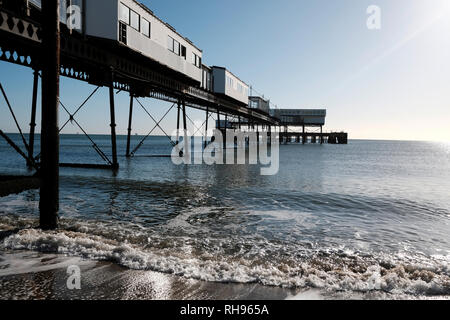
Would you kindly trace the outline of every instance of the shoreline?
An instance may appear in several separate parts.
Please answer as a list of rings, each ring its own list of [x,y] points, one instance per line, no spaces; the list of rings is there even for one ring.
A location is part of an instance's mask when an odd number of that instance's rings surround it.
[[[88,260],[78,257],[29,251],[8,251],[0,251],[0,300],[176,300],[184,300],[199,301],[203,300],[248,301],[292,300],[306,301],[311,300],[443,300],[450,301],[450,296],[427,296],[393,295],[383,292],[376,291],[370,292],[326,292],[320,289],[310,288],[303,288],[291,289],[279,287],[264,286],[260,284],[228,283],[210,282],[185,278],[175,275],[146,270],[134,270],[123,267],[113,262]],[[78,266],[81,274],[80,289],[69,290],[67,284],[70,275],[67,270],[71,266]]]
[[[30,251],[0,251],[0,299],[13,300],[42,300],[46,299],[67,300],[199,300],[281,300],[290,299],[311,300],[324,299],[314,290],[308,290],[304,292],[276,287],[268,287],[256,284],[218,283],[182,278],[178,276],[151,271],[133,270],[125,268],[111,262],[95,261],[55,254],[47,254]],[[81,273],[81,290],[68,290],[67,285],[68,276],[67,268],[74,265],[79,266]]]

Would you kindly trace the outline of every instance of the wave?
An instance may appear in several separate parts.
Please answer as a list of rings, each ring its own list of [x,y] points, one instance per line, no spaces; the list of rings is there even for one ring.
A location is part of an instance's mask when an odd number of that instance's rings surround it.
[[[125,267],[138,270],[148,270],[172,274],[187,278],[214,282],[251,283],[288,288],[315,288],[330,292],[346,292],[371,293],[378,292],[384,294],[422,296],[450,296],[450,256],[437,256],[427,257],[406,255],[406,253],[377,255],[358,252],[343,248],[316,248],[270,241],[254,238],[238,238],[220,239],[203,235],[196,237],[159,230],[149,230],[133,224],[114,224],[110,222],[91,222],[70,220],[63,220],[59,231],[44,231],[32,229],[33,221],[21,218],[14,222],[15,226],[27,227],[17,233],[6,237],[0,245],[1,250],[30,250],[48,253],[54,253],[94,260],[113,262]],[[1,217],[0,230],[7,225],[11,226],[12,219]]]

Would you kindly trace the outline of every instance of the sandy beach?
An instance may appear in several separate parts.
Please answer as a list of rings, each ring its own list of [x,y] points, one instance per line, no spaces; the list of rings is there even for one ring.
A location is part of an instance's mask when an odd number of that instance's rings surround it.
[[[44,300],[51,299],[104,300],[116,299],[123,300],[235,300],[281,300],[296,297],[300,299],[317,299],[321,297],[313,291],[296,296],[296,291],[273,287],[266,287],[254,284],[233,284],[204,282],[151,271],[140,271],[127,269],[110,262],[98,262],[52,254],[45,254],[33,252],[0,252],[0,299],[17,300]],[[79,266],[81,271],[81,290],[68,290],[67,285],[68,276],[67,268],[72,265]]]

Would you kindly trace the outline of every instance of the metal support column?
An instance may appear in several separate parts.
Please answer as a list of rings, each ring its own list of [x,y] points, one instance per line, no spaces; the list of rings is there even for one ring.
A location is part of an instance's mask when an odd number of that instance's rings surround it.
[[[304,124],[302,127],[302,144],[305,144],[306,142],[305,126]]]
[[[43,64],[42,75],[42,109],[41,132],[41,155],[40,186],[40,200],[39,204],[40,216],[40,227],[45,230],[57,228],[58,224],[59,198],[59,138],[58,117],[59,95],[60,57],[60,27],[59,20],[60,0],[48,0],[42,2],[42,60]]]
[[[39,75],[38,70],[34,70],[33,92],[32,100],[30,128],[29,141],[28,159],[33,159],[34,155],[34,141],[36,122],[36,111],[37,105],[38,85]],[[32,164],[30,160],[27,161],[27,166],[31,168]]]
[[[129,115],[128,128],[127,143],[126,156],[128,159],[131,155],[130,154],[131,134],[132,130],[132,125],[133,107],[133,103],[134,97],[132,92],[130,92],[130,104]]]
[[[184,134],[183,138],[184,146],[184,154],[187,156],[185,157],[190,157],[190,153],[188,140],[187,129],[187,123],[186,106],[184,98],[183,98],[182,102],[183,120],[183,126]]]
[[[320,144],[322,145],[324,142],[323,132],[323,128],[324,127],[320,126]]]
[[[217,111],[217,129],[221,130],[219,129],[221,129],[220,120],[220,113],[218,109]]]
[[[176,145],[180,144],[179,143],[180,133],[179,135],[180,127],[180,118],[181,104],[180,100],[178,100],[177,107],[177,121],[176,138]]]
[[[209,107],[206,108],[206,112],[205,129],[204,146],[204,148],[206,148],[208,143],[207,139],[208,137],[208,131],[209,115]]]
[[[114,73],[111,69],[111,77],[109,87],[110,109],[110,121],[111,133],[112,155],[112,166],[114,170],[117,170],[119,167],[117,156],[116,132],[115,112],[114,91]]]

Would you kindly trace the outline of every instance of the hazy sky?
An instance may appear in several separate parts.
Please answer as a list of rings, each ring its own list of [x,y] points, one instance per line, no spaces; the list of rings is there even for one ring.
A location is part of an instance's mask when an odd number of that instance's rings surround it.
[[[157,14],[203,49],[205,64],[225,66],[281,108],[326,108],[328,112],[326,130],[347,130],[352,138],[423,140],[450,140],[450,0],[304,0],[278,1],[268,0],[224,1],[200,0],[190,1],[157,0],[143,2]],[[0,62],[0,79],[12,102],[22,127],[28,129],[31,98],[32,72],[24,68]],[[107,133],[109,129],[109,108],[106,88],[102,88],[92,101],[81,111],[77,119],[90,133]],[[86,84],[63,78],[61,84],[61,101],[73,111],[94,88]],[[127,126],[128,98],[125,93],[117,94],[117,129],[119,134],[125,134]],[[370,4],[381,7],[381,30],[369,30],[366,25],[368,17],[366,10]],[[134,128],[138,134],[145,134],[153,127],[152,122],[136,105]],[[3,99],[0,97],[0,129],[10,132],[16,132]],[[170,105],[156,100],[144,99],[144,103],[156,117],[162,116]],[[172,111],[163,125],[170,132],[175,126],[176,111]],[[204,114],[189,110],[189,117],[203,121]],[[63,133],[81,132],[76,127],[69,125]],[[61,110],[61,122],[66,122],[66,114]]]

